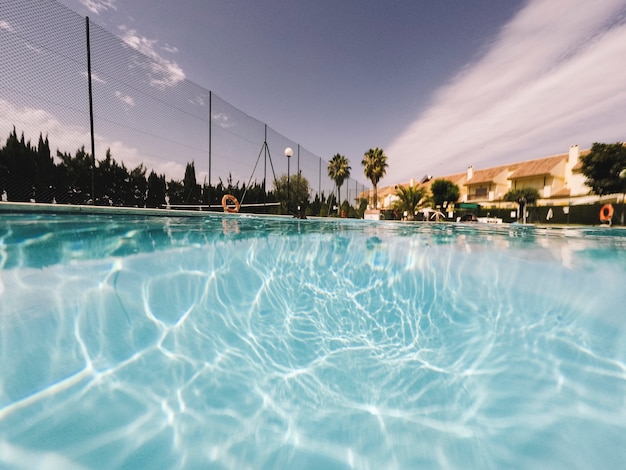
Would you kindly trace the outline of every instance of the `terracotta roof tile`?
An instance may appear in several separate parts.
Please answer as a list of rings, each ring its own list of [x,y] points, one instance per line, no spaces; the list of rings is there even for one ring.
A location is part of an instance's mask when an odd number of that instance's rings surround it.
[[[420,186],[424,187],[430,190],[432,183],[436,180],[448,180],[457,185],[460,186],[464,184],[464,179],[468,176],[464,173],[452,174],[454,175],[442,176],[434,177],[425,183],[420,184]]]
[[[509,179],[516,179],[525,177],[546,175],[547,174],[551,174],[552,170],[560,163],[568,158],[568,153],[555,156],[522,162],[520,162],[518,167],[509,177]]]
[[[512,164],[514,165],[509,165],[489,168],[485,169],[475,170],[472,178],[465,184],[470,185],[479,184],[492,182],[500,175],[504,172],[511,171],[511,168],[516,166],[516,164]]]
[[[393,186],[388,186],[378,190],[378,198],[382,198],[386,197],[391,194],[395,194],[396,190],[396,185],[391,185]]]

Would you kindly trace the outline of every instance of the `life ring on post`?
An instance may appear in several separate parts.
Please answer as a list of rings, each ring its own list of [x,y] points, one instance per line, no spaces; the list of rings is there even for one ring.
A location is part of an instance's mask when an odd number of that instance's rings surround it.
[[[610,222],[612,219],[614,213],[614,209],[612,205],[613,204],[606,204],[601,207],[599,214],[599,217],[601,222]]]
[[[221,203],[223,208],[225,212],[230,213],[238,213],[240,209],[240,204],[236,197],[232,195],[228,194],[227,194],[223,196]],[[235,206],[233,207],[228,204],[229,202]]]

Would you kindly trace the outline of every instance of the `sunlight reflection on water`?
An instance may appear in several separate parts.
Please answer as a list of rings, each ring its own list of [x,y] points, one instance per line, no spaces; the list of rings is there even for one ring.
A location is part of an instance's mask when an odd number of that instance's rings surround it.
[[[626,458],[626,322],[622,314],[626,298],[626,232],[589,229],[539,229],[509,226],[499,228],[448,224],[403,224],[214,216],[208,219],[1,216],[0,269],[0,466],[24,468],[47,464],[67,468],[394,468],[437,467],[468,468],[617,468]]]

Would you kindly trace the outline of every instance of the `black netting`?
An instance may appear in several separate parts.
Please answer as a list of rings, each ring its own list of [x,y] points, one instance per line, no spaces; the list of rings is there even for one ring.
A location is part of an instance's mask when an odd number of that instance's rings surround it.
[[[221,196],[229,192],[251,204],[267,204],[263,211],[284,212],[289,209],[285,201],[296,198],[294,205],[305,204],[315,215],[336,204],[337,187],[327,174],[328,162],[228,103],[211,92],[189,81],[177,65],[158,56],[129,29],[117,36],[52,0],[31,1],[3,0],[0,21],[0,136],[7,141],[0,151],[0,195],[8,201],[150,207],[220,206]],[[341,187],[341,200],[358,209],[358,196],[367,186],[349,178]],[[360,162],[352,162],[353,174],[360,174]],[[289,161],[283,153],[288,146],[294,150]],[[93,135],[91,131],[90,98],[93,112]]]

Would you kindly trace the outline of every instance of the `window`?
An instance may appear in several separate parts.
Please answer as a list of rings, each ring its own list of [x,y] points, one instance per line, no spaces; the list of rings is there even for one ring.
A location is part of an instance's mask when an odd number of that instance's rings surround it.
[[[475,195],[477,197],[486,197],[487,195],[487,188],[482,188],[476,188]]]

